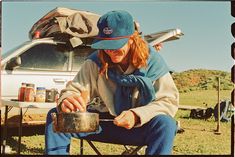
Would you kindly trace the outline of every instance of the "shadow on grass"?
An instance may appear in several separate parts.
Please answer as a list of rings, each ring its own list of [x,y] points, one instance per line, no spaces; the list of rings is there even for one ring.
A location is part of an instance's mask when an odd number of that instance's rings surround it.
[[[45,124],[41,124],[43,125],[37,125],[27,126],[23,126],[22,129],[22,136],[32,136],[37,134],[38,135],[44,135],[45,129]],[[7,136],[18,136],[18,131],[19,131],[18,127],[14,126],[15,127],[7,127]],[[3,133],[3,126],[1,126],[1,133]]]
[[[182,116],[178,117],[179,119],[192,120],[193,120],[201,122],[211,122],[213,118],[214,117],[207,118],[209,119],[201,118],[192,118],[188,116]],[[186,126],[182,127],[182,129],[189,130],[199,131],[206,132],[215,132],[215,130],[210,130],[212,129],[208,130],[204,129],[206,128],[199,128],[185,127]]]
[[[11,147],[12,151],[14,154],[17,153],[18,149],[18,127],[8,127],[7,130],[7,145]],[[36,125],[34,126],[23,126],[22,129],[22,136],[28,136],[26,137],[37,135],[44,135],[45,125]],[[27,145],[23,144],[22,141],[22,137],[21,140],[21,152],[29,152],[33,154],[42,154],[44,151],[44,149],[40,148],[28,148]],[[1,125],[1,144],[2,142],[2,138],[3,128]]]
[[[197,120],[206,121],[204,122],[209,121],[210,121],[214,119],[214,117],[212,116],[208,118],[194,118],[187,116],[181,116],[177,118],[180,118],[190,120],[188,119]]]
[[[188,130],[200,131],[205,132],[215,132],[215,130],[211,130],[201,129],[194,128],[182,127],[183,129],[187,131]]]
[[[24,144],[21,143],[21,155],[23,151],[24,152],[30,152],[32,154],[42,154],[43,151],[44,153],[44,149],[40,148],[29,148]],[[7,145],[8,145],[13,149],[11,150],[15,153],[17,153],[18,149],[18,138],[14,139],[13,137],[9,137],[7,140]]]

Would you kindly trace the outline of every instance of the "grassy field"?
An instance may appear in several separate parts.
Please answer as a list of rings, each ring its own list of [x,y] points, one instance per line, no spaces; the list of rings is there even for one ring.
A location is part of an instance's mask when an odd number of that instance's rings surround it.
[[[209,107],[213,107],[217,104],[218,98],[218,92],[215,90],[203,90],[201,91],[193,91],[185,93],[180,93],[180,105],[190,105],[194,106]],[[220,93],[220,100],[224,100],[227,99],[231,100],[231,90],[222,90]]]
[[[213,117],[207,120],[193,119],[189,118],[190,111],[179,110],[176,116],[176,120],[180,121],[181,126],[185,131],[182,133],[178,133],[175,139],[172,153],[175,155],[180,155],[184,154],[193,155],[219,155],[223,154],[226,155],[231,154],[231,123],[221,123],[221,133],[223,134],[217,135],[213,132],[217,128],[217,124]],[[185,93],[180,93],[180,105],[192,105],[206,107],[214,107],[217,101],[217,95],[216,91],[208,90],[202,91],[193,91]],[[22,136],[22,154],[26,154],[35,155],[43,154],[44,148],[44,135],[35,135],[31,136]],[[104,143],[94,142],[95,146],[104,154],[110,155],[113,154],[119,154],[126,149],[121,145],[113,145]],[[79,154],[79,139],[72,139],[71,146],[71,154]],[[11,153],[16,153],[17,141],[17,137],[13,136],[9,141],[8,145],[13,148]],[[85,141],[84,145],[85,149],[83,154],[89,154],[93,155],[95,153]],[[221,91],[221,99],[230,99],[231,91],[227,90],[228,91]],[[144,154],[144,150],[145,149],[141,150],[141,154]]]

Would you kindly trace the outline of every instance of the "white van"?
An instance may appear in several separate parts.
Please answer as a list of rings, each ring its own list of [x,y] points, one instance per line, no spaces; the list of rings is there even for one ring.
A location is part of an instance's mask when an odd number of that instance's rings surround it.
[[[18,95],[18,90],[22,83],[31,83],[35,84],[35,87],[44,87],[47,89],[55,88],[59,91],[64,88],[67,82],[73,79],[82,64],[87,56],[91,54],[94,50],[88,45],[81,45],[74,48],[68,48],[65,42],[57,41],[52,38],[43,38],[39,39],[36,39],[26,42],[14,49],[2,55],[1,66],[1,99],[17,99]],[[153,46],[161,42],[173,40],[178,39],[183,35],[180,29],[172,29],[148,35],[143,36],[149,44]]]

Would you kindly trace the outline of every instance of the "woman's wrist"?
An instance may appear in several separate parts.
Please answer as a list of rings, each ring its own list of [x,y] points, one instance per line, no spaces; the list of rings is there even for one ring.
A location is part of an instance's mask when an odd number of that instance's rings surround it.
[[[139,123],[140,123],[140,118],[139,117],[134,111],[130,110],[133,114],[135,123],[135,125]]]

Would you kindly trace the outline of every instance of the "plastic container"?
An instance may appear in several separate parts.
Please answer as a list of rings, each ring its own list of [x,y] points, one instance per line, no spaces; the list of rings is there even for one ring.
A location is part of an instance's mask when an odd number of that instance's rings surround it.
[[[36,95],[35,99],[36,97],[36,102],[45,102],[46,98],[46,91],[45,87],[37,87],[36,91]]]
[[[29,102],[34,102],[34,94],[35,96],[34,88],[34,84],[26,84],[25,94],[24,97],[24,101]]]
[[[18,101],[24,101],[25,90],[26,88],[26,83],[21,83],[21,87],[19,88],[18,95]]]

